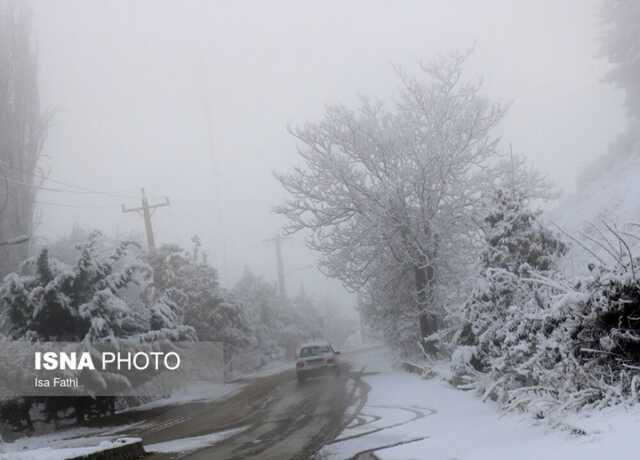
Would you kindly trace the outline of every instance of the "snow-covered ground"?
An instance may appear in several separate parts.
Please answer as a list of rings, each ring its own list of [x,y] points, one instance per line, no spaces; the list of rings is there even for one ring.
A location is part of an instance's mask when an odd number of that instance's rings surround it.
[[[244,427],[228,430],[195,437],[178,439],[174,440],[147,445],[145,447],[146,452],[153,453],[185,453],[211,446],[242,431],[247,428]]]
[[[62,460],[90,454],[131,443],[140,441],[140,438],[126,437],[120,437],[112,439],[104,435],[98,436],[87,435],[85,430],[71,430],[65,433],[83,436],[75,439],[53,439],[49,436],[50,444],[39,447],[33,447],[39,441],[35,440],[28,444],[23,443],[21,450],[19,445],[12,446],[13,450],[0,453],[0,460]],[[178,453],[182,454],[211,446],[227,438],[244,430],[244,427],[199,436],[177,439],[170,441],[157,443],[144,446],[146,453]],[[43,437],[39,437],[40,444],[44,441]],[[61,443],[65,447],[60,447]]]
[[[107,444],[123,437],[127,431],[137,428],[145,422],[138,423],[109,428],[92,428],[82,427],[72,428],[40,435],[20,438],[10,443],[4,443],[0,441],[0,460],[11,459],[18,459],[22,460],[34,458],[63,458],[68,457],[77,449],[91,450],[102,444],[102,449],[111,447]]]
[[[220,384],[208,382],[195,382],[173,392],[169,397],[149,402],[141,405],[126,409],[120,412],[147,410],[162,407],[173,406],[197,402],[209,402],[229,397],[239,391],[244,385],[237,383],[230,383]]]
[[[637,449],[635,435],[640,429],[640,408],[616,407],[607,411],[568,417],[563,428],[551,428],[548,422],[534,420],[531,415],[503,415],[495,403],[483,402],[471,393],[454,389],[437,376],[427,381],[420,377],[391,369],[384,359],[370,353],[354,357],[353,362],[360,367],[365,366],[367,372],[378,371],[376,374],[365,375],[364,379],[371,387],[366,404],[359,415],[339,437],[336,442],[323,448],[322,453],[328,459],[346,459],[362,451],[375,450],[375,455],[384,460],[428,459],[433,460],[499,460],[506,459],[538,460],[571,459],[592,460],[607,458],[630,458]],[[587,435],[572,434],[570,427],[581,428]],[[391,447],[385,447],[399,443],[407,443]]]
[[[64,447],[58,447],[51,445],[26,450],[8,451],[0,454],[0,460],[61,460],[83,456],[133,443],[139,442],[140,438],[129,437],[110,439],[105,439],[101,437],[85,437],[72,441],[67,441]]]

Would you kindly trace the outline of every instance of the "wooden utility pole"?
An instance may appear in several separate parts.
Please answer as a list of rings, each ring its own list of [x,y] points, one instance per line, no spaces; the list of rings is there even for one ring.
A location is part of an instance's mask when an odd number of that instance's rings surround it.
[[[289,238],[285,238],[280,235],[276,235],[275,237],[264,240],[265,242],[269,242],[274,243],[275,248],[277,265],[278,285],[279,295],[282,301],[286,301],[286,289],[284,267],[282,251],[282,241]]]
[[[151,218],[156,208],[162,207],[170,205],[169,198],[165,197],[164,203],[161,203],[150,205],[146,196],[144,187],[141,190],[142,194],[141,203],[142,203],[141,207],[133,208],[126,208],[124,204],[122,206],[122,213],[135,212],[142,216],[144,220],[147,243],[149,252],[154,254],[155,250],[155,243]]]

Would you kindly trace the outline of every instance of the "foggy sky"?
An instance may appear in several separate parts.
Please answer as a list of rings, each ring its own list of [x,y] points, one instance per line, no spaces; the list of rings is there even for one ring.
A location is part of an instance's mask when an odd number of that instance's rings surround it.
[[[42,223],[37,232],[50,237],[67,233],[73,222],[110,233],[143,232],[141,218],[120,212],[120,204],[139,205],[138,189],[144,185],[154,201],[168,194],[173,205],[158,210],[154,217],[157,243],[176,242],[188,246],[191,235],[199,234],[225,285],[234,283],[245,265],[275,281],[274,249],[261,241],[277,232],[284,222],[270,211],[285,195],[271,173],[296,164],[295,145],[285,127],[319,118],[326,104],[354,101],[357,92],[390,98],[396,83],[391,63],[414,71],[417,61],[451,49],[475,46],[469,74],[484,75],[488,95],[514,103],[500,130],[505,140],[569,192],[580,169],[599,154],[625,126],[620,94],[601,81],[607,67],[596,57],[598,28],[595,0],[459,1],[174,1],[40,0],[34,2],[44,107],[55,112],[45,148],[46,163],[54,178],[93,189],[125,192],[127,197],[97,196],[41,192],[38,201],[76,206],[40,205]],[[315,259],[299,238],[284,244],[290,292],[294,293],[302,282],[308,291],[340,298],[344,295],[338,284],[323,281],[316,271],[304,268]],[[209,150],[204,99],[211,109],[213,149]]]

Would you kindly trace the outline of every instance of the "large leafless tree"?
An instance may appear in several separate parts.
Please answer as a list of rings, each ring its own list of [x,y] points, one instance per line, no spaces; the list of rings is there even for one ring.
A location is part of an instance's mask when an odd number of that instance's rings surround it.
[[[390,105],[363,98],[356,109],[340,106],[329,107],[320,122],[307,124],[291,131],[298,141],[302,165],[289,172],[276,175],[291,197],[276,210],[288,218],[288,232],[309,230],[308,245],[321,253],[321,268],[330,276],[341,279],[348,287],[358,291],[372,280],[379,279],[391,260],[397,265],[412,272],[415,301],[423,319],[434,309],[434,284],[445,275],[446,267],[470,246],[477,228],[474,219],[486,190],[495,180],[499,167],[498,138],[492,133],[506,111],[504,105],[491,101],[482,95],[482,81],[465,79],[463,72],[468,53],[453,52],[422,64],[420,76],[412,77],[398,69],[401,89]],[[421,334],[425,335],[430,326],[421,323]]]

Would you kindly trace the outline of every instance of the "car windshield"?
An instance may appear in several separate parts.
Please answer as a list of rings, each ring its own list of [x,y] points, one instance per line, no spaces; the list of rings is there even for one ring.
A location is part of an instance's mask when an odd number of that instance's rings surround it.
[[[301,349],[300,353],[300,357],[306,357],[320,355],[332,352],[330,346],[308,346],[310,347],[305,347]]]

